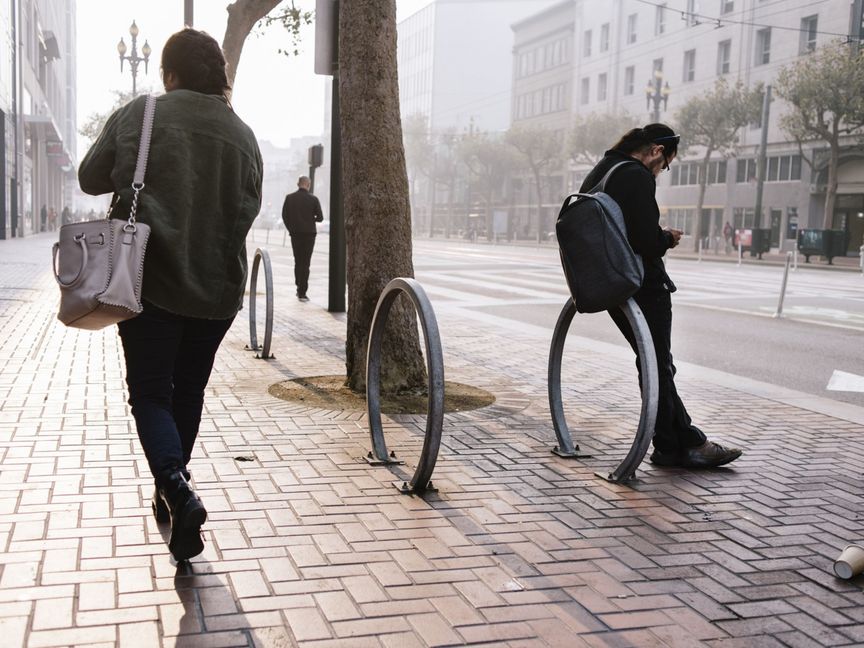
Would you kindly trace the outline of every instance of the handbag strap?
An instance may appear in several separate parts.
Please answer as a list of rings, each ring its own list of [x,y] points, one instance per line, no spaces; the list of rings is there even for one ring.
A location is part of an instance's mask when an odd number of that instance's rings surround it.
[[[153,95],[148,95],[146,100],[137,160],[132,185],[133,195],[129,218],[127,225],[124,229],[129,228],[134,232],[139,194],[144,187],[144,179],[149,156],[150,144],[154,119],[156,100]]]

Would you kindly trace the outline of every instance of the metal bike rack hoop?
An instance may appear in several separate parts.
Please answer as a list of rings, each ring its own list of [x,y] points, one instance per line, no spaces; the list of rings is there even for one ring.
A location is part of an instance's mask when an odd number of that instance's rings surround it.
[[[366,390],[368,415],[372,448],[367,461],[376,465],[402,463],[395,460],[395,453],[388,453],[381,420],[380,384],[381,350],[387,319],[393,304],[400,293],[405,293],[410,299],[420,319],[424,334],[428,377],[428,407],[425,437],[417,467],[410,481],[396,486],[404,493],[420,492],[433,490],[431,479],[440,447],[444,412],[444,373],[442,347],[435,314],[422,286],[413,278],[395,278],[389,282],[381,293],[372,320],[367,353]]]
[[[269,254],[266,249],[257,248],[255,253],[250,278],[249,307],[250,343],[248,349],[261,352],[255,356],[261,359],[271,359],[275,357],[270,352],[272,337],[274,305],[272,270]],[[265,329],[263,345],[259,347],[257,336],[256,307],[258,268],[263,259],[266,296],[266,312]]]
[[[596,473],[607,480],[618,483],[626,482],[634,477],[636,470],[643,460],[652,439],[655,425],[659,395],[659,383],[657,363],[652,337],[644,316],[634,300],[630,297],[620,308],[627,318],[636,340],[642,379],[642,404],[639,423],[636,434],[628,454],[615,470],[607,475]],[[548,392],[550,409],[558,444],[552,451],[560,456],[582,458],[590,455],[580,454],[578,445],[574,445],[564,414],[561,392],[561,371],[564,343],[576,310],[572,299],[568,299],[559,316],[552,339],[548,371]]]

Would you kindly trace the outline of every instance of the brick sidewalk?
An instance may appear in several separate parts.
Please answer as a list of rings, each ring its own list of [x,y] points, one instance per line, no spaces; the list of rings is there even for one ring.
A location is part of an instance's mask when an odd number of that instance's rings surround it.
[[[208,394],[200,442],[190,468],[209,513],[206,551],[182,574],[170,563],[162,534],[148,510],[152,485],[125,402],[121,350],[114,330],[94,334],[66,329],[54,319],[57,297],[48,265],[51,236],[0,242],[0,644],[4,646],[323,646],[411,648],[415,646],[775,646],[864,645],[864,581],[835,580],[830,564],[847,542],[861,539],[863,426],[704,382],[681,385],[691,412],[711,436],[746,447],[746,455],[730,469],[694,473],[643,466],[633,487],[611,485],[593,475],[618,463],[629,446],[639,413],[632,362],[589,353],[565,375],[567,412],[578,442],[596,458],[575,463],[550,454],[554,438],[546,403],[546,343],[512,333],[506,338],[449,317],[441,319],[447,378],[489,389],[499,400],[486,410],[445,416],[444,439],[434,479],[439,492],[424,499],[400,495],[391,484],[400,474],[361,461],[370,446],[364,415],[309,408],[272,399],[266,387],[290,377],[343,372],[344,318],[324,311],[326,277],[314,270],[310,304],[292,298],[290,251],[271,245],[277,288],[273,362],[257,361],[248,350],[247,312],[242,311],[220,352]],[[408,476],[418,455],[426,418],[400,415],[387,424],[388,445],[408,461]]]

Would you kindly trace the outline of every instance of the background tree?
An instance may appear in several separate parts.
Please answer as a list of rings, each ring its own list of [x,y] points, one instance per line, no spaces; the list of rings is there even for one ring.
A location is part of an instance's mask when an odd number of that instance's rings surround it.
[[[715,152],[727,153],[737,145],[739,129],[750,123],[758,120],[761,113],[762,97],[762,88],[746,89],[740,81],[732,87],[721,76],[709,92],[692,98],[677,111],[675,121],[686,147],[701,147],[701,159],[699,169],[699,187],[694,225],[694,250],[698,250],[698,245],[701,235],[702,212],[707,184],[710,159]],[[682,155],[687,151],[681,150],[678,155]]]
[[[521,156],[516,149],[501,137],[483,132],[472,132],[461,139],[459,147],[459,158],[468,170],[470,175],[476,182],[485,206],[485,226],[487,238],[491,239],[492,235],[493,210],[495,199],[495,194],[501,191],[506,180],[512,172],[521,165]]]
[[[454,218],[457,183],[464,169],[460,163],[459,156],[459,136],[454,128],[449,128],[439,135],[434,143],[435,148],[433,176],[433,182],[445,188],[447,197],[447,216],[444,227],[445,237],[449,237]],[[431,208],[434,210],[434,203]]]
[[[291,36],[291,49],[278,49],[281,54],[297,54],[301,27],[312,23],[312,12],[300,10],[293,0],[284,3],[278,12],[269,15],[283,0],[237,0],[227,5],[228,19],[222,47],[228,65],[227,70],[229,84],[233,87],[243,47],[247,37],[256,25],[267,26],[275,22],[281,23]]]
[[[543,212],[543,185],[548,183],[543,181],[548,179],[548,171],[561,165],[562,145],[560,136],[554,131],[540,127],[513,126],[506,134],[505,139],[511,146],[521,154],[525,165],[530,171],[534,179],[537,204],[537,241],[541,242],[543,238],[544,225]]]
[[[418,205],[417,189],[417,183],[420,176],[429,177],[433,174],[434,156],[434,148],[430,138],[427,116],[417,113],[407,117],[403,126],[403,137],[410,192],[410,202],[413,210]]]
[[[593,167],[602,159],[604,152],[612,147],[620,138],[623,134],[637,125],[636,118],[626,113],[595,113],[584,116],[577,116],[568,134],[566,145],[566,150],[572,160],[577,164]]]
[[[393,277],[413,277],[412,247],[407,175],[399,108],[396,48],[396,0],[352,0],[341,4],[339,23],[339,81],[343,159],[343,185],[347,243],[348,309],[346,345],[347,385],[354,390],[364,390],[367,345],[372,316],[381,291]],[[400,299],[389,317],[383,353],[381,378],[383,390],[422,389],[425,385],[425,372],[414,311]]]
[[[845,139],[860,146],[864,143],[864,50],[856,50],[855,46],[836,42],[821,48],[780,71],[775,86],[777,94],[792,107],[780,120],[781,127],[799,143],[823,141],[828,145],[828,173],[824,208],[823,229],[831,229],[837,190],[840,151]]]
[[[78,132],[88,139],[90,144],[94,142],[103,129],[108,118],[114,111],[130,102],[134,98],[131,92],[120,91],[114,90],[115,100],[112,106],[108,111],[101,113],[91,113],[80,127]]]

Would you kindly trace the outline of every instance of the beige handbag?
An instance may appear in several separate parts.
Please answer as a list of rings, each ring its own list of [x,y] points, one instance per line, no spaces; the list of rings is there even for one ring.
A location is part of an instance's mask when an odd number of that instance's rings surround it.
[[[143,189],[155,108],[155,97],[147,96],[136,167],[132,185],[133,195],[129,218],[124,220],[110,218],[113,203],[104,219],[64,225],[60,228],[59,241],[53,245],[53,269],[61,294],[58,318],[67,326],[94,331],[134,317],[142,311],[141,294],[144,257],[150,230],[148,225],[136,222],[139,193]]]

